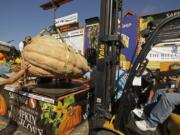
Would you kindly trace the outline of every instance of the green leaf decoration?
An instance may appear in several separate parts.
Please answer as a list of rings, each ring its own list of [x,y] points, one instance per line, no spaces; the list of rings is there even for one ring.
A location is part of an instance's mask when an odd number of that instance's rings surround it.
[[[39,105],[42,107],[44,103],[45,102],[39,101]]]
[[[64,106],[67,107],[75,103],[75,99],[74,96],[69,96],[71,97],[66,97],[68,98],[64,99]]]
[[[45,112],[44,115],[45,118],[49,118],[49,113],[47,112]]]

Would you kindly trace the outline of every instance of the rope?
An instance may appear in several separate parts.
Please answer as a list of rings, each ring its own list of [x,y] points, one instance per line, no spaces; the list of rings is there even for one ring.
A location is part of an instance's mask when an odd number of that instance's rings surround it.
[[[70,50],[74,49],[73,50],[75,51],[71,51],[74,55],[75,54],[77,53],[76,50],[71,47],[70,49],[70,46],[68,46],[61,33],[59,29],[56,29],[58,33],[59,37],[62,42],[63,44],[64,42],[65,52],[65,59],[64,70],[67,74],[67,65],[70,57]],[[39,35],[42,36],[44,35],[44,33],[48,32],[49,36],[50,34],[48,28],[44,28],[40,33]],[[77,64],[77,59],[76,62]],[[66,73],[65,76],[67,75]]]
[[[57,29],[57,31],[61,40],[64,44],[65,48],[65,53],[66,57],[64,67],[65,72],[67,72],[67,65],[69,60],[70,54],[69,50],[71,49],[67,46],[67,45],[63,37],[62,36],[62,35],[59,29]],[[67,75],[66,73],[65,76]]]

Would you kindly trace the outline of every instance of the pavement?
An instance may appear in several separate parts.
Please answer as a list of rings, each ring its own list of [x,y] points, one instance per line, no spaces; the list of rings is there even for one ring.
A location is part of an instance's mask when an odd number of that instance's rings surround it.
[[[0,116],[0,135],[33,135],[26,132],[25,131],[23,128],[15,126],[14,124],[12,127],[12,123],[11,125],[11,129],[12,131],[11,133],[8,127],[8,129],[6,128],[9,122],[9,119],[5,117]],[[88,135],[89,125],[88,126],[88,121],[85,121],[74,130],[73,131],[70,135]],[[7,133],[5,130],[5,132],[2,130],[7,129]],[[12,128],[16,127],[18,128],[16,129],[17,128],[13,129]]]
[[[4,117],[0,116],[0,135],[31,135],[26,133],[25,132],[21,127],[16,128],[18,129],[14,128],[17,130],[15,132],[11,132],[10,134],[10,132],[6,133],[8,132],[4,133],[4,131],[2,134],[3,128],[4,130],[7,126],[9,122],[9,119]],[[16,125],[12,126],[15,127],[15,126]],[[9,131],[9,130],[10,129],[6,130]]]

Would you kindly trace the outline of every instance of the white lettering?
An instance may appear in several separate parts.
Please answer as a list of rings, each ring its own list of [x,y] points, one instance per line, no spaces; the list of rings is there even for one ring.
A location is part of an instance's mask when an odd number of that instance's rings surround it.
[[[30,132],[34,134],[43,135],[43,129],[41,129],[36,126],[37,122],[37,116],[31,114],[23,110],[22,109],[15,106],[11,105],[9,111],[8,110],[9,117],[16,121],[19,125],[25,128],[30,131]]]
[[[171,12],[166,14],[166,16],[167,18],[175,16],[180,15],[180,11],[175,11],[177,12]]]
[[[128,28],[132,26],[132,23],[127,23],[129,24],[123,24],[122,28]]]

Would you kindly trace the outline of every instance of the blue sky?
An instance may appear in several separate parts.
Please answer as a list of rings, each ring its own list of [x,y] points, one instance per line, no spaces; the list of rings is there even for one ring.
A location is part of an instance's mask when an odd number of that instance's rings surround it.
[[[53,21],[53,11],[51,10],[47,11],[43,11],[39,6],[44,3],[48,1],[49,0],[1,0],[0,5],[0,40],[5,41],[14,40],[13,44],[17,46],[17,45],[26,35],[30,35],[34,36],[35,35],[39,32],[45,27],[51,25]],[[137,14],[138,15],[143,15],[161,12],[167,11],[169,10],[180,9],[180,0],[124,0],[123,2],[123,6],[124,12],[127,11],[131,11]],[[78,11],[81,24],[82,25],[84,24],[84,20],[91,17],[98,16],[99,16],[100,6],[100,0],[73,0],[73,1],[63,6],[57,10],[56,16],[58,17],[67,15]]]

